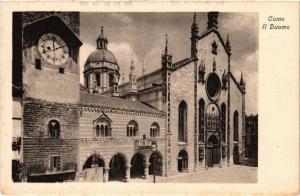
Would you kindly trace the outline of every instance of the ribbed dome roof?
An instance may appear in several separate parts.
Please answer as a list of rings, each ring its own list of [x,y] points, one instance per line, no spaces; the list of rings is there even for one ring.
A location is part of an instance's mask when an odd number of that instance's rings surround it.
[[[113,53],[110,51],[104,48],[100,48],[102,49],[98,49],[91,53],[87,59],[85,65],[86,65],[92,62],[106,62],[118,65],[117,61]]]

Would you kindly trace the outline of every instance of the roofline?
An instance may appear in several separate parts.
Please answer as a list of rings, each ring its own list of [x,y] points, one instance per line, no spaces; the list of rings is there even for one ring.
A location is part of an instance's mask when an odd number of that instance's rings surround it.
[[[196,60],[196,58],[186,58],[182,60],[172,64],[172,69],[173,71],[190,63],[191,62]],[[182,64],[177,67],[174,67],[175,64],[180,64],[180,62],[183,62]],[[185,62],[183,61],[187,61]]]
[[[163,115],[164,117],[165,113],[155,108],[151,107],[150,108],[157,111],[155,112],[150,112],[138,110],[122,109],[124,108],[112,107],[104,106],[91,103],[82,103],[80,99],[79,106],[79,107],[90,106],[94,106],[99,107],[105,109],[113,109],[118,110],[129,111],[145,113],[153,114],[158,115]],[[80,92],[80,94],[86,94],[94,96],[98,96],[108,98],[108,96],[100,95],[96,95],[84,92]],[[134,102],[138,102],[149,107],[149,106],[140,101],[136,101]],[[126,100],[127,99],[113,97],[109,97],[109,98],[113,98]]]
[[[140,80],[145,77],[148,77],[149,75],[153,75],[157,73],[158,72],[162,71],[162,68],[160,68],[156,70],[141,76],[136,79],[139,80]]]
[[[231,72],[229,72],[230,77],[231,77],[238,88],[241,92],[242,93],[244,94],[244,92],[241,88],[240,86]]]
[[[44,17],[34,21],[30,22],[25,25],[23,29],[27,28],[27,27],[43,20],[45,20],[49,18],[53,17],[57,18],[62,21],[62,22],[67,28],[68,29],[72,32],[75,37],[76,37],[79,44],[77,45],[81,46],[83,44],[79,38],[67,24],[55,13],[54,14]]]

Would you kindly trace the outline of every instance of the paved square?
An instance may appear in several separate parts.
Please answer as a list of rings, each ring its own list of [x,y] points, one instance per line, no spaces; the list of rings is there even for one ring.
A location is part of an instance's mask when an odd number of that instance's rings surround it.
[[[207,170],[203,170],[195,172],[185,173],[180,174],[175,176],[167,177],[156,177],[156,182],[159,183],[171,183],[169,182],[180,183],[256,183],[257,181],[257,172],[258,168],[256,167],[252,167],[236,165],[235,166],[219,168],[210,168]],[[153,182],[153,176],[151,175],[148,180],[138,179],[132,179],[131,182]]]

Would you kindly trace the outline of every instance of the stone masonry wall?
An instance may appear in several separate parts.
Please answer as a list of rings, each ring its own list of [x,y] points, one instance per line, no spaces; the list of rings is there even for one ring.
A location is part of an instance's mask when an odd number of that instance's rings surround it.
[[[77,158],[78,148],[76,140],[78,132],[78,109],[77,105],[69,104],[64,104],[32,99],[24,99],[24,118],[23,122],[24,132],[24,145],[23,143],[24,151],[24,162],[26,166],[30,168],[30,173],[44,173],[49,166],[49,155],[61,155],[61,164],[62,170],[74,170]],[[48,122],[53,119],[57,120],[60,124],[60,138],[48,138]]]
[[[183,148],[188,154],[188,170],[193,172],[194,166],[194,111],[194,87],[194,61],[188,64],[177,69],[171,73],[170,90],[170,99],[171,113],[170,118],[171,140],[172,151],[171,162],[171,168],[170,175],[177,173],[177,158],[179,153]],[[185,101],[187,105],[188,109],[187,120],[187,143],[183,144],[178,142],[178,119],[179,105],[181,101]]]

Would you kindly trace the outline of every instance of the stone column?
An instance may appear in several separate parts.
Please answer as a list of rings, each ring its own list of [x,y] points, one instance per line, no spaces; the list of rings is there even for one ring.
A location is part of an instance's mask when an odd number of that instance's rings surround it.
[[[130,171],[131,165],[125,165],[125,181],[128,182],[130,181]]]
[[[103,176],[103,182],[108,182],[109,180],[109,169],[111,168],[107,167],[104,167],[103,170],[103,174],[104,178]]]
[[[151,163],[148,162],[144,163],[144,179],[148,179],[149,175],[149,168],[150,164]]]

